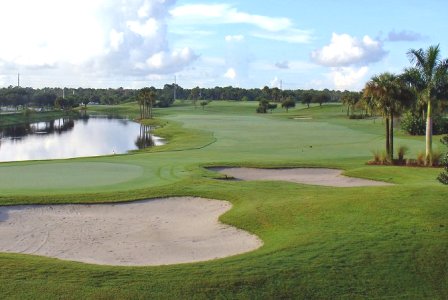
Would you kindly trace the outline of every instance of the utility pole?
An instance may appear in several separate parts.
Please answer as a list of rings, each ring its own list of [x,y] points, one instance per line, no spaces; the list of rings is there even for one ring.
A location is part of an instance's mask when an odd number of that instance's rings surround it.
[[[20,73],[18,73],[18,80],[17,87],[20,87]]]

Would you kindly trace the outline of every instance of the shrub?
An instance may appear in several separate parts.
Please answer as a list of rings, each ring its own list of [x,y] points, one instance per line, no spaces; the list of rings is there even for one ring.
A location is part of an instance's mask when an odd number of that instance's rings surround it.
[[[442,173],[441,172],[437,178],[440,182],[444,184],[448,184],[448,150],[447,152],[441,160],[441,164],[444,165],[444,170]],[[448,135],[444,137],[443,137],[441,141],[441,142],[447,146],[448,146]]]
[[[373,157],[373,161],[370,161],[375,164],[379,164],[381,156],[380,151],[376,150],[374,151],[372,151]]]
[[[409,148],[406,146],[400,146],[397,151],[398,159],[399,161],[403,161],[404,160],[404,156],[409,153]]]
[[[433,150],[432,156],[433,166],[439,166],[441,163],[442,153],[440,151],[436,150],[434,152]]]
[[[417,154],[417,158],[416,161],[418,166],[424,166],[425,164],[425,159],[426,161],[425,154],[425,153],[421,151]]]
[[[407,112],[402,116],[401,121],[401,128],[409,134],[412,135],[424,135],[425,133],[425,121],[421,118],[423,117],[415,115],[410,112]]]
[[[353,114],[349,116],[349,119],[363,119],[366,117],[362,114]]]
[[[448,132],[448,119],[444,118],[441,116],[435,116],[433,119],[433,134],[439,135],[440,134],[447,134]]]
[[[389,160],[388,162],[388,156],[386,152],[387,151],[382,151],[380,157],[380,164],[384,165],[388,164]]]
[[[410,112],[406,112],[401,119],[401,128],[409,134],[412,135],[425,135],[426,129],[426,120],[423,119],[421,115],[417,115]],[[433,134],[437,135],[440,134],[444,134],[448,133],[448,120],[439,115],[435,115],[433,118]]]

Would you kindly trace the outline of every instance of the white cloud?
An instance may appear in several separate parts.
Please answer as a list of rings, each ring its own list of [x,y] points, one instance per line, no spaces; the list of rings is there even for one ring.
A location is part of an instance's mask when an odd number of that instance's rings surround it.
[[[225,41],[228,42],[239,42],[244,40],[244,36],[242,35],[228,35],[225,37]]]
[[[340,34],[333,33],[330,44],[320,49],[316,50],[311,53],[311,58],[317,63],[324,66],[337,67],[355,65],[364,65],[381,60],[386,54],[386,53],[381,42],[373,40],[373,39],[366,35],[360,40],[347,34]]]
[[[114,29],[113,28],[110,32],[109,39],[110,37],[110,47],[114,50],[118,50],[121,44],[123,43],[124,39],[124,33],[122,32],[118,32]]]
[[[269,83],[271,88],[278,87],[276,88],[281,88],[281,81],[278,77],[274,77]]]
[[[340,90],[346,90],[344,89],[353,90],[358,90],[362,88],[362,85],[365,81],[365,77],[370,69],[366,66],[358,68],[350,67],[344,67],[332,68],[329,75],[332,80],[335,87]]]
[[[175,7],[169,13],[176,18],[181,18],[186,21],[195,22],[202,22],[213,21],[213,23],[217,23],[246,24],[250,24],[269,31],[277,31],[286,29],[292,27],[292,22],[287,18],[277,18],[258,15],[242,12],[228,4],[188,4]]]
[[[0,6],[0,35],[2,39],[2,45],[0,49],[0,59],[16,65],[34,66],[55,65],[61,61],[67,61],[71,63],[81,63],[92,56],[101,54],[103,50],[104,36],[101,31],[101,26],[97,23],[94,11],[100,7],[100,1],[96,0],[65,1],[45,0],[40,1],[24,0],[16,0],[14,1],[1,1]],[[82,15],[82,22],[79,21]]]
[[[192,61],[197,59],[197,55],[189,48],[184,48],[182,49],[178,49],[171,52],[163,51],[156,53],[147,59],[145,66],[138,66],[143,68],[148,67],[148,69],[151,73],[160,74],[171,73],[177,70],[181,69],[187,65]]]
[[[291,43],[309,43],[311,40],[311,35],[310,31],[297,29],[293,28],[289,28],[278,32],[256,32],[251,34],[255,37],[272,40]]]
[[[148,38],[155,37],[160,26],[157,20],[153,18],[148,18],[145,22],[135,21],[127,21],[126,23],[130,30],[135,33],[145,38]]]
[[[167,19],[174,0],[68,0],[64,1],[50,0],[17,0],[0,2],[0,35],[2,39],[0,50],[0,60],[8,69],[2,71],[13,73],[22,72],[30,85],[78,85],[82,83],[102,80],[113,83],[108,85],[114,85],[130,78],[142,78],[151,74],[166,74],[180,71],[198,57],[191,48],[171,49],[167,37]],[[45,75],[38,70],[46,69]]]
[[[234,79],[237,77],[237,74],[234,68],[229,68],[223,76],[225,77],[233,80]]]
[[[258,15],[240,11],[230,4],[188,4],[175,7],[169,12],[179,24],[186,25],[202,25],[207,24],[211,25],[222,24],[243,24],[255,26],[259,31],[250,34],[254,37],[291,43],[308,43],[311,39],[311,32],[295,28],[293,23],[289,18],[281,17],[273,17]]]

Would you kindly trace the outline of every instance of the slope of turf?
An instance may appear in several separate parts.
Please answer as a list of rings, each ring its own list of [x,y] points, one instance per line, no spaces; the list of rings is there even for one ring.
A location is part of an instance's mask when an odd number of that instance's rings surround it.
[[[169,109],[156,111],[160,116],[158,134],[169,136],[171,143],[162,148],[126,155],[56,161],[0,164],[0,176],[6,176],[8,168],[15,168],[17,174],[30,172],[28,176],[39,182],[39,168],[52,170],[62,165],[68,174],[60,174],[60,184],[51,184],[51,179],[42,178],[43,189],[13,181],[10,186],[2,185],[0,200],[2,204],[33,203],[107,202],[170,196],[197,196],[227,200],[235,206],[221,217],[222,221],[257,234],[264,242],[264,247],[249,253],[203,263],[155,267],[111,267],[82,264],[35,256],[15,254],[0,254],[0,294],[3,298],[32,299],[65,298],[71,299],[214,298],[365,298],[448,299],[448,216],[447,188],[435,180],[440,169],[370,166],[364,163],[372,157],[370,151],[384,148],[383,126],[380,119],[347,120],[341,106],[330,105],[310,108],[298,107],[288,113],[280,111],[265,115],[254,114],[256,103],[211,102],[205,109],[195,108],[188,102],[181,102]],[[397,185],[386,187],[344,188],[321,187],[282,182],[237,182],[212,179],[219,176],[200,167],[207,165],[286,166],[322,166],[344,168],[347,175],[393,182]],[[424,148],[423,138],[409,137],[397,131],[396,145],[404,144],[410,147],[412,157]],[[88,173],[103,175],[101,184],[79,188],[86,179],[74,175],[85,164],[93,164]],[[98,109],[136,116],[137,108],[133,103],[113,109],[108,107]],[[305,115],[312,119],[293,119]]]

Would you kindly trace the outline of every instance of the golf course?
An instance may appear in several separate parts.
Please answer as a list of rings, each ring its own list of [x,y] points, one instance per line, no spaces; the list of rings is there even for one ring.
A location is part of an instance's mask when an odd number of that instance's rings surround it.
[[[190,102],[177,100],[170,108],[154,108],[154,118],[139,121],[154,128],[153,133],[165,139],[165,145],[113,155],[67,159],[0,163],[0,206],[83,204],[90,205],[140,202],[149,199],[168,200],[175,196],[221,200],[230,203],[219,217],[219,222],[258,238],[262,243],[227,257],[200,259],[196,262],[124,266],[89,263],[21,253],[0,253],[0,294],[3,299],[45,299],[56,298],[79,299],[141,299],[146,298],[195,299],[211,298],[228,299],[285,298],[316,299],[362,298],[385,299],[448,299],[448,188],[436,179],[443,168],[369,165],[375,151],[383,151],[385,142],[384,122],[380,116],[351,121],[341,104],[330,103],[319,106],[298,105],[287,112],[280,108],[265,114],[256,114],[257,101],[213,101],[203,108],[197,107]],[[345,177],[374,181],[381,184],[352,186],[330,186],[271,179],[251,180],[225,174],[217,169],[226,167],[267,169],[294,168],[323,168],[340,170]],[[424,137],[407,135],[396,127],[394,145],[410,148],[405,158],[415,158],[425,147]],[[133,102],[119,105],[88,107],[87,112],[128,116],[133,119],[139,118],[139,106]],[[447,148],[440,142],[441,136],[434,136],[434,149],[444,152]],[[0,222],[8,222],[7,216],[0,214]]]

